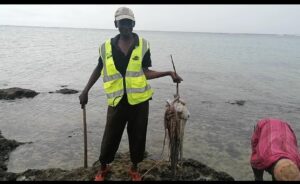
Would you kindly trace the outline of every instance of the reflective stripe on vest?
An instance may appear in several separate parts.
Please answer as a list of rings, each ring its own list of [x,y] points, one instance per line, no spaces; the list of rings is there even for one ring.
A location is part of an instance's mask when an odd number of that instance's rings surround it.
[[[138,104],[147,100],[152,97],[153,91],[148,83],[143,71],[142,66],[142,61],[145,54],[149,48],[149,44],[144,38],[139,38],[139,44],[132,52],[127,68],[125,76],[126,89],[127,97],[129,104],[133,105]],[[99,52],[103,62],[103,68],[101,74],[103,77],[103,85],[108,101],[108,106],[116,106],[120,101],[124,93],[123,78],[122,76],[116,68],[114,62],[112,55],[112,50],[110,40],[108,40],[99,48]]]

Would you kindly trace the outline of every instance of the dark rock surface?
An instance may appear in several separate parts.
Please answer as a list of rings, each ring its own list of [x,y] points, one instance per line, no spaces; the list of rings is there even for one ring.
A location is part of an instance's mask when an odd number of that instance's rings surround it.
[[[39,94],[39,93],[29,89],[24,89],[16,87],[12,88],[2,89],[0,89],[0,99],[8,100],[12,100],[16,98],[32,98]]]
[[[246,101],[244,100],[237,100],[233,101],[229,101],[225,103],[229,103],[233,105],[236,104],[240,106],[243,106],[244,105]]]
[[[56,93],[67,94],[74,94],[80,92],[78,91],[73,89],[63,88],[64,89],[56,90]],[[49,93],[51,93],[50,91]]]

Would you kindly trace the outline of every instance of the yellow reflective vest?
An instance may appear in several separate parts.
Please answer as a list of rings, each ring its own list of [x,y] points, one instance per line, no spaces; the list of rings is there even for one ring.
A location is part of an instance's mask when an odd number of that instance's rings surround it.
[[[103,78],[103,87],[107,97],[107,101],[109,106],[115,106],[119,103],[122,98],[124,94],[124,87],[123,80],[125,80],[126,85],[126,90],[128,102],[131,105],[135,105],[145,101],[151,98],[153,94],[153,91],[148,83],[143,71],[142,66],[142,61],[145,54],[149,48],[149,43],[144,39],[140,37],[138,46],[136,46],[132,52],[128,65],[126,70],[125,79],[122,76],[120,72],[116,69],[113,58],[112,53],[112,48],[110,39],[103,43],[99,49],[100,56],[102,59],[103,65],[103,69],[101,70],[101,74]]]

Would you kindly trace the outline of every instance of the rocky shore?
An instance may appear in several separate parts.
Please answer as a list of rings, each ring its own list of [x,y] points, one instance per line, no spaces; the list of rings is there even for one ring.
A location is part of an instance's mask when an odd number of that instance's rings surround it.
[[[7,169],[6,165],[9,158],[9,154],[18,146],[25,143],[20,143],[14,140],[8,140],[3,137],[0,131],[0,181],[65,181],[63,180],[72,181],[92,181],[99,167],[99,162],[95,162],[92,166],[85,168],[82,167],[70,170],[65,170],[58,168],[53,168],[41,170],[33,169],[29,169],[21,173],[17,173],[7,172]],[[172,176],[169,162],[164,160],[152,160],[145,155],[145,158],[143,162],[139,164],[139,168],[140,172],[143,176],[143,180],[156,181],[184,180],[187,181],[234,181],[234,178],[225,172],[219,172],[205,165],[198,161],[191,159],[184,159],[181,165],[178,169],[178,175],[175,179]],[[106,180],[121,181],[129,181],[130,179],[128,173],[130,162],[128,153],[118,153],[114,161],[111,165],[111,171]]]
[[[82,167],[70,170],[65,170],[58,168],[53,168],[41,170],[29,169],[21,173],[17,173],[7,172],[7,164],[10,152],[20,145],[26,143],[21,143],[14,140],[8,140],[3,137],[0,130],[0,181],[44,181],[48,180],[55,181],[61,180],[92,181],[99,168],[99,162],[95,162],[92,166],[85,168]],[[191,180],[200,181],[233,181],[235,178],[224,172],[215,170],[198,161],[191,159],[183,159],[182,163],[178,167],[177,177],[173,178],[171,173],[170,164],[167,160],[154,160],[147,156],[146,153],[144,161],[139,164],[139,170],[142,175],[144,180],[160,181],[165,180],[183,180],[187,181]],[[130,179],[128,174],[128,170],[130,166],[130,158],[128,153],[118,153],[114,161],[111,165],[111,171],[106,180],[121,181],[129,181]],[[9,88],[7,89],[0,89],[0,99],[7,100],[12,100],[18,98],[32,98],[40,93],[31,90],[19,88]],[[79,92],[76,90],[64,88],[50,93],[74,94]],[[60,87],[66,87],[65,85]]]

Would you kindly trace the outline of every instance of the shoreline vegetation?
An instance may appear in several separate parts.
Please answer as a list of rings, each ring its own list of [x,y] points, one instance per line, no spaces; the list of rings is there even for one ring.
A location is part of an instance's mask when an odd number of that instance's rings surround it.
[[[88,168],[81,167],[70,170],[64,170],[59,168],[39,169],[41,170],[33,169],[29,169],[21,173],[7,172],[7,163],[9,159],[9,154],[19,146],[27,143],[18,142],[14,140],[9,140],[3,137],[0,129],[0,181],[41,181],[45,180],[52,181],[64,180],[83,181],[92,181],[100,166],[98,161]],[[170,162],[166,160],[155,160],[148,158],[147,154],[146,152],[144,161],[139,164],[139,168],[140,172],[143,176],[143,180],[155,181],[182,180],[205,181],[234,181],[234,178],[225,172],[221,171],[217,171],[196,160],[183,158],[182,162],[178,167],[178,175],[174,179],[171,173]],[[128,173],[130,164],[129,153],[117,153],[114,161],[111,165],[111,172],[108,176],[108,180],[119,181],[129,181],[130,179]],[[39,94],[39,93],[32,90],[19,88],[9,88],[7,89],[0,89],[0,99],[5,100],[12,100],[18,98],[32,98]],[[79,92],[77,90],[69,89],[68,90],[65,84],[61,90],[56,90],[55,93],[72,94]]]

